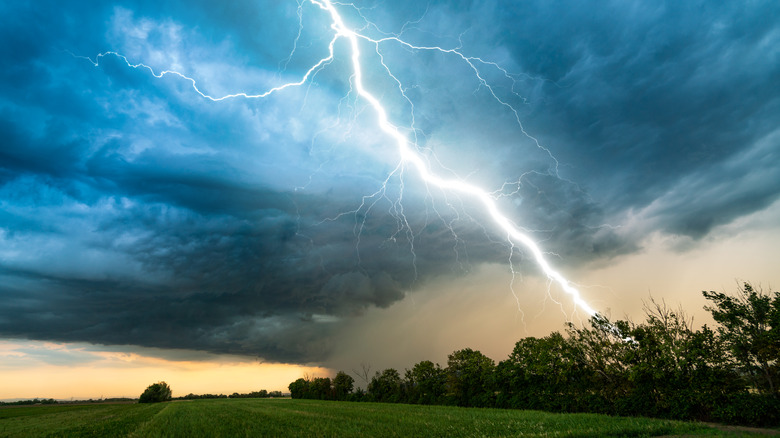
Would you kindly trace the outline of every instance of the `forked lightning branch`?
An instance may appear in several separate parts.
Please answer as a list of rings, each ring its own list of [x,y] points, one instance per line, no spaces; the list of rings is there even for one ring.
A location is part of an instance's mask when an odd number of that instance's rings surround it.
[[[301,86],[310,82],[317,73],[328,66],[336,57],[336,43],[343,39],[347,42],[352,84],[357,95],[366,102],[373,112],[379,129],[395,144],[400,160],[398,168],[412,168],[426,184],[454,194],[470,198],[482,204],[494,224],[487,227],[504,236],[511,248],[520,247],[529,253],[551,284],[557,284],[570,298],[579,310],[592,317],[598,313],[583,299],[579,290],[549,263],[539,245],[527,234],[521,231],[498,207],[496,200],[488,191],[460,179],[444,178],[434,173],[425,158],[419,153],[414,139],[409,139],[389,117],[387,110],[380,99],[376,97],[377,90],[372,90],[371,84],[365,82],[363,61],[361,57],[360,42],[375,45],[377,52],[381,43],[393,42],[410,49],[437,51],[455,57],[468,65],[481,85],[487,89],[495,100],[513,114],[523,133],[555,160],[550,153],[523,129],[518,113],[509,103],[497,96],[488,82],[483,78],[477,65],[486,65],[498,69],[506,75],[506,71],[495,63],[464,55],[461,50],[434,46],[420,46],[411,44],[396,36],[372,38],[346,25],[337,7],[355,7],[328,0],[308,0],[308,2],[324,11],[330,18],[333,35],[329,42],[327,56],[315,61],[298,81],[285,83],[258,94],[240,92],[219,96],[212,96],[199,88],[196,80],[178,71],[166,70],[158,73],[151,67],[142,63],[135,63],[119,53],[111,51],[99,54],[94,59],[81,57],[87,59],[97,67],[103,57],[112,56],[119,58],[132,68],[148,70],[150,74],[158,78],[168,75],[177,77],[190,83],[194,91],[204,98],[214,102],[236,98],[261,99],[289,88]],[[400,83],[387,66],[381,61],[384,72],[396,83]]]

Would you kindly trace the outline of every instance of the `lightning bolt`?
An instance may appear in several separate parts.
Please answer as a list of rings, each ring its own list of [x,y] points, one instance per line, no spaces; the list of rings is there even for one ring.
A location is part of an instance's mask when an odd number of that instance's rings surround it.
[[[114,56],[124,61],[128,67],[147,70],[156,78],[172,75],[190,83],[194,91],[205,99],[216,102],[234,98],[261,99],[289,88],[302,86],[308,82],[335,59],[335,45],[341,38],[347,41],[350,51],[352,83],[356,94],[367,103],[374,112],[378,126],[394,143],[401,159],[390,175],[401,173],[407,168],[412,168],[427,185],[439,188],[443,191],[468,196],[482,204],[497,228],[503,232],[510,247],[509,259],[513,285],[516,271],[512,265],[512,257],[517,247],[524,247],[548,279],[548,285],[557,284],[570,298],[577,307],[591,317],[602,318],[582,297],[580,291],[548,262],[538,244],[500,211],[496,199],[502,196],[503,189],[491,193],[460,179],[444,178],[431,171],[429,165],[417,151],[417,131],[414,127],[414,106],[405,93],[401,83],[384,62],[379,46],[384,43],[393,42],[413,51],[435,51],[460,58],[474,73],[481,87],[485,88],[496,101],[512,113],[521,131],[552,159],[557,176],[558,162],[550,151],[524,129],[517,110],[509,103],[500,97],[480,72],[479,66],[490,66],[511,80],[511,75],[496,63],[464,55],[459,48],[444,48],[436,46],[418,46],[404,41],[399,35],[387,34],[381,38],[372,38],[348,27],[335,5],[355,8],[360,16],[365,19],[358,8],[351,4],[334,3],[330,0],[305,0],[329,14],[334,35],[328,45],[328,54],[309,68],[298,81],[285,83],[258,94],[250,94],[242,92],[220,96],[213,96],[202,91],[194,79],[176,71],[166,70],[158,73],[151,67],[141,63],[133,64],[125,56],[113,51],[99,54],[93,59],[76,55],[72,56],[88,60],[97,68],[103,57]],[[399,127],[392,123],[382,102],[368,90],[364,82],[363,68],[361,61],[360,40],[374,45],[384,70],[398,86],[402,96],[412,108],[411,130],[413,139],[404,134]],[[378,192],[364,197],[360,207],[352,213],[373,207],[377,198],[385,196],[384,184]],[[402,221],[407,227],[402,208],[394,204]],[[289,56],[281,62],[285,68],[295,52],[295,46]],[[300,20],[303,1],[299,0],[297,14]],[[302,20],[296,39],[296,46],[301,34]],[[413,239],[409,238],[414,256]]]

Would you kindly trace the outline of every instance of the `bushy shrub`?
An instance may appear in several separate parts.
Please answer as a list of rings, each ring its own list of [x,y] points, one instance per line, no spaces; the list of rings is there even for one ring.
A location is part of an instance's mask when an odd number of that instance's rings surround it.
[[[139,399],[139,403],[152,403],[168,401],[172,399],[172,393],[171,389],[167,383],[163,381],[151,385],[142,393]]]

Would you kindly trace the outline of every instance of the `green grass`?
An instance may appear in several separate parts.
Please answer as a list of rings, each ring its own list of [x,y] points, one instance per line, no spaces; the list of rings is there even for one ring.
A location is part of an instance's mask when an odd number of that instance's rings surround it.
[[[181,401],[159,404],[114,404],[70,406],[64,405],[0,408],[0,437],[77,437],[81,436],[178,437],[254,437],[258,436],[353,437],[375,436],[394,437],[432,436],[441,437],[574,437],[692,435],[736,436],[699,424],[640,418],[620,418],[590,414],[557,414],[529,411],[363,403],[332,402],[282,399],[220,399]]]

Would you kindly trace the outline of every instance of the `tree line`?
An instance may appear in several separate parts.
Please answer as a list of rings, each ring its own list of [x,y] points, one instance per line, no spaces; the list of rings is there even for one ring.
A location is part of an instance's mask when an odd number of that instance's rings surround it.
[[[263,389],[258,391],[254,391],[247,393],[239,393],[235,392],[229,395],[221,394],[196,394],[190,393],[184,396],[172,398],[178,400],[210,399],[227,398],[279,398],[285,395],[280,391],[268,391]]]
[[[568,323],[564,334],[554,332],[542,338],[530,337],[518,341],[508,358],[497,363],[477,350],[466,348],[449,354],[446,368],[430,361],[422,361],[401,373],[391,368],[378,372],[369,380],[365,369],[366,389],[354,388],[354,378],[340,370],[334,378],[297,379],[288,386],[293,398],[468,406],[542,410],[556,412],[587,412],[626,416],[643,416],[687,420],[712,421],[760,426],[778,426],[780,422],[780,292],[767,293],[745,282],[734,296],[706,290],[703,294],[709,303],[704,308],[712,314],[717,326],[696,328],[682,310],[675,310],[652,300],[645,307],[645,321],[638,323],[625,320],[610,321],[602,317],[591,318],[589,327],[578,328]]]
[[[0,402],[0,406],[9,406],[30,405],[39,405],[58,404],[59,402],[52,398],[46,399],[42,399],[34,398],[36,399],[20,400],[9,402]]]
[[[226,398],[264,398],[283,397],[282,391],[268,391],[264,389],[247,393],[241,393],[235,392],[230,395],[220,394],[196,394],[190,393],[184,396],[176,397],[172,397],[172,390],[166,382],[162,381],[148,386],[138,399],[139,403],[150,403],[163,402],[173,400],[217,399]]]
[[[36,405],[70,404],[88,404],[131,402],[136,399],[125,397],[111,397],[113,398],[108,398],[76,400],[72,399],[68,400],[59,400],[51,398],[46,399],[46,398],[41,399],[37,398],[31,399],[19,400],[11,402],[0,402],[0,406],[13,406]]]

